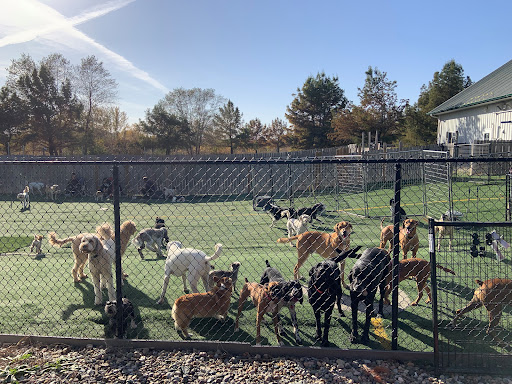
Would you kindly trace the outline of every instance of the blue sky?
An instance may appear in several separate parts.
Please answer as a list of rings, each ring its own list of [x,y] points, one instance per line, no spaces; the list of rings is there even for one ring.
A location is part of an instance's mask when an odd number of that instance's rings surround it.
[[[308,77],[322,71],[329,76],[338,76],[340,85],[349,100],[358,103],[357,90],[364,85],[364,74],[369,65],[387,73],[389,80],[397,80],[397,97],[415,102],[422,86],[431,80],[435,71],[440,71],[447,61],[454,59],[475,82],[512,59],[510,28],[512,2],[500,1],[373,1],[233,0],[121,0],[106,1],[84,0],[0,0],[0,85],[4,85],[7,67],[24,52],[37,61],[52,53],[60,53],[75,65],[88,55],[95,55],[119,84],[117,104],[127,113],[131,122],[136,122],[168,92],[176,88],[211,88],[234,103],[241,110],[245,122],[257,117],[265,124],[276,118],[283,119],[296,91]]]

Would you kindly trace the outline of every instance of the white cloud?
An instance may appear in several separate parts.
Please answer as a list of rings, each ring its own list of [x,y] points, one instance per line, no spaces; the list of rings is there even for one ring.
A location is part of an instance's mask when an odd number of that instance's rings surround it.
[[[34,40],[51,45],[55,43],[65,45],[73,49],[83,49],[89,56],[91,46],[99,52],[99,59],[108,60],[124,72],[149,84],[164,93],[168,92],[167,88],[152,77],[146,72],[138,68],[125,58],[109,49],[75,28],[75,26],[122,8],[136,0],[118,0],[112,1],[73,17],[67,18],[54,9],[36,0],[20,0],[6,8],[0,17],[0,33],[8,35],[0,39],[0,48],[15,44],[23,44]]]

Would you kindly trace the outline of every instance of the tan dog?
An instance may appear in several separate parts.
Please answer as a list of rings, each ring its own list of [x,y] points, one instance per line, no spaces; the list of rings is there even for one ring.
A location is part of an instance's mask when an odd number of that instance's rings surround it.
[[[33,252],[35,248],[35,250],[37,255],[40,255],[41,253],[41,247],[42,243],[43,235],[37,234],[35,236],[34,234],[34,239],[31,244],[30,252]]]
[[[411,304],[411,306],[416,306],[423,295],[423,288],[427,293],[428,299],[425,301],[427,304],[431,302],[431,292],[427,283],[431,273],[431,263],[425,260],[418,258],[402,259],[399,264],[399,283],[408,278],[411,278],[415,280],[417,284],[418,296]],[[385,293],[384,303],[388,305],[390,304],[389,298],[389,294],[391,291],[391,284],[392,274],[390,273],[387,277],[387,283]],[[437,264],[436,267],[454,275],[456,273],[452,270]]]
[[[280,335],[278,314],[280,310],[284,305],[284,301],[279,299],[273,292],[280,289],[280,282],[269,282],[268,284],[262,285],[255,282],[248,282],[246,277],[245,283],[240,292],[238,304],[238,310],[235,322],[235,333],[239,328],[239,319],[245,302],[248,297],[251,298],[257,310],[256,328],[256,345],[261,345],[261,323],[265,314],[269,312],[272,316],[277,341],[280,346],[283,345]]]
[[[501,317],[503,306],[512,304],[512,280],[508,279],[494,278],[483,282],[480,280],[474,280],[480,286],[474,291],[474,295],[472,299],[464,308],[457,310],[455,316],[450,324],[454,326],[459,318],[466,313],[482,306],[488,311],[489,321],[489,325],[487,329],[487,334],[490,334],[494,339],[495,335],[494,329],[498,324]]]
[[[277,243],[287,243],[291,241],[297,240],[297,246],[298,260],[294,270],[294,278],[299,280],[300,276],[299,270],[311,254],[316,253],[327,259],[338,255],[335,249],[346,250],[350,247],[350,236],[352,229],[351,223],[347,221],[338,222],[334,227],[334,233],[326,233],[314,231],[309,231],[295,236],[284,238],[278,238]],[[340,265],[340,269],[342,276],[343,285],[346,286],[344,279],[344,261]]]
[[[415,257],[419,248],[419,238],[416,232],[416,228],[419,223],[416,219],[406,219],[403,223],[401,228],[399,232],[399,243],[403,253],[403,258],[406,259],[408,251],[411,250],[413,259]],[[388,252],[392,251],[391,250],[391,246],[393,237],[393,225],[389,225],[385,227],[383,227],[384,218],[381,222],[381,226],[380,243],[379,248],[384,249],[388,241],[390,242]]]
[[[54,246],[61,246],[69,242],[72,242],[72,250],[74,257],[74,265],[72,270],[72,274],[74,282],[80,282],[88,276],[84,273],[84,267],[88,260],[88,254],[80,251],[79,246],[85,233],[63,239],[58,239],[55,232],[48,233],[49,243]],[[121,255],[123,255],[128,245],[130,237],[136,232],[136,227],[134,221],[126,221],[120,226],[121,242]],[[101,225],[97,229],[97,235],[101,238],[102,236],[101,231]]]
[[[94,304],[98,305],[102,304],[102,298],[101,287],[106,285],[108,292],[108,297],[110,302],[116,300],[116,292],[113,284],[112,265],[112,261],[115,256],[115,248],[113,245],[113,240],[109,239],[104,242],[97,236],[92,234],[84,234],[81,238],[79,246],[79,251],[88,255],[89,267],[92,276],[95,298]]]
[[[46,185],[45,190],[46,197],[51,200],[54,201],[59,193],[60,193],[60,189],[59,185],[55,184],[53,185]]]
[[[443,238],[447,236],[449,240],[449,250],[452,251],[452,243],[454,236],[454,227],[452,226],[435,226],[435,231],[439,233],[438,238],[437,250],[440,251],[441,247],[441,242]],[[449,215],[443,214],[442,213],[440,220],[438,221],[449,221]]]
[[[214,317],[224,321],[227,317],[227,313],[229,308],[232,291],[232,283],[231,279],[227,277],[221,278],[214,278],[215,285],[211,291],[204,293],[193,293],[184,295],[178,298],[175,302],[172,309],[172,316],[175,322],[175,327],[177,331],[181,331],[185,338],[190,338],[188,328],[192,319],[196,318]]]

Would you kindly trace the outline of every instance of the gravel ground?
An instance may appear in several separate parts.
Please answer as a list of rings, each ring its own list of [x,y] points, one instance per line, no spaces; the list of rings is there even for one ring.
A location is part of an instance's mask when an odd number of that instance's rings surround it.
[[[170,351],[147,349],[122,349],[100,348],[90,345],[85,348],[77,348],[64,345],[40,346],[18,344],[0,347],[0,382],[41,383],[163,383],[355,383],[478,383],[486,384],[497,383],[512,383],[512,378],[465,375],[443,375],[435,377],[431,368],[410,362],[400,363],[395,361],[300,358],[272,358],[266,355],[231,355],[224,352],[178,351]]]

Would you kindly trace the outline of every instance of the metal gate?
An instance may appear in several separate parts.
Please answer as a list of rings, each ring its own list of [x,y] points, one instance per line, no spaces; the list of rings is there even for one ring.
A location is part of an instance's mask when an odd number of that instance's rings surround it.
[[[499,373],[512,372],[512,305],[512,246],[512,223],[504,222],[443,222],[430,219],[429,224],[429,248],[432,266],[438,265],[453,271],[455,275],[446,273],[439,268],[432,268],[431,272],[433,303],[434,357],[436,370]],[[440,243],[439,230],[443,235]]]

